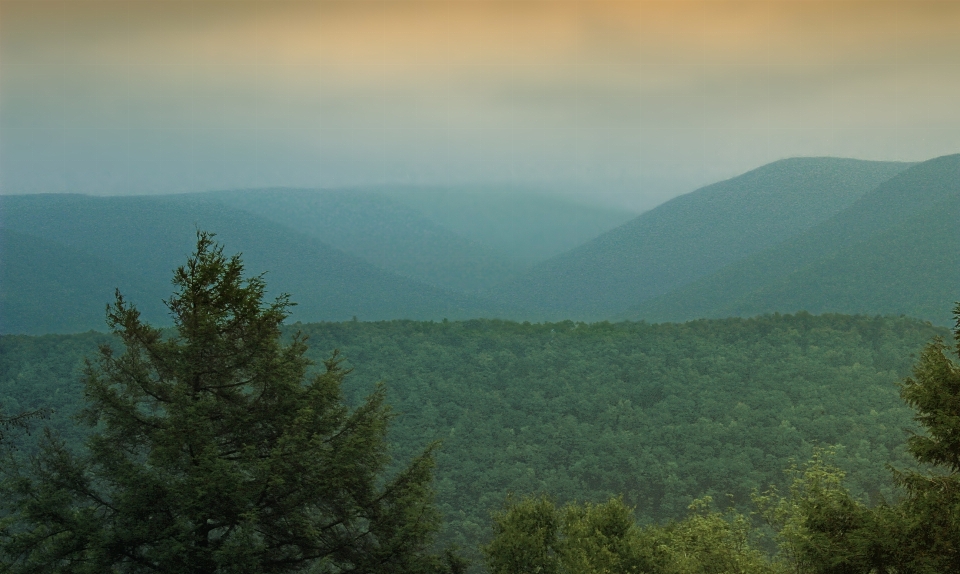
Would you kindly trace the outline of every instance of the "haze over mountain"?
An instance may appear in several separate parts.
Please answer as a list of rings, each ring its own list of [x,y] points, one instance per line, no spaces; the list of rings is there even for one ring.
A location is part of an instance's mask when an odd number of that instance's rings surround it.
[[[482,199],[477,190],[457,197],[452,190],[400,188],[338,191],[279,189],[211,192],[162,196],[94,197],[78,195],[0,196],[2,255],[0,262],[0,332],[68,332],[103,328],[103,309],[117,286],[140,306],[148,320],[164,323],[166,316],[161,300],[169,295],[168,273],[190,252],[196,228],[215,231],[229,253],[241,252],[253,272],[268,271],[271,288],[298,296],[292,320],[479,318],[673,321],[794,311],[907,314],[945,324],[960,270],[960,156],[948,156],[915,164],[814,157],[782,160],[684,195],[524,272],[527,262],[561,246],[562,229],[570,229],[570,237],[583,237],[625,215],[622,211],[581,207],[582,221],[577,222],[575,203],[502,193]]]
[[[104,330],[104,305],[113,300],[115,287],[123,286],[125,295],[131,300],[146,303],[155,297],[153,292],[144,293],[145,285],[142,280],[129,274],[120,266],[100,257],[76,250],[61,243],[0,227],[0,333],[25,333],[38,334],[59,332],[70,333],[93,329]],[[6,208],[6,200],[0,200],[0,204]]]
[[[377,188],[379,193],[411,207],[428,219],[469,239],[491,247],[527,264],[537,263],[570,250],[636,217],[637,213],[628,209],[566,198],[558,195],[549,196],[543,190],[489,185],[485,186],[421,187],[402,186]]]
[[[830,158],[795,158],[774,162],[729,180],[719,182],[674,199],[570,251],[541,264],[529,272],[496,288],[498,298],[515,306],[537,309],[543,317],[594,320],[609,317],[643,301],[663,294],[807,230],[853,204],[860,197],[911,164]]]
[[[690,285],[640,305],[623,316],[654,321],[681,321],[695,318],[791,311],[908,314],[943,324],[949,323],[950,307],[960,283],[960,154],[932,159],[906,169],[830,219],[788,241],[729,266]]]
[[[550,197],[528,190],[423,188],[402,187],[325,190],[290,189],[236,190],[196,194],[196,198],[208,198],[253,213],[309,235],[382,268],[435,286],[470,293],[481,292],[518,274],[533,264],[565,251],[614,227],[636,215],[627,210],[596,206]]]
[[[166,312],[160,300],[170,295],[169,273],[191,252],[196,228],[215,231],[228,253],[243,252],[244,262],[252,273],[267,272],[272,295],[287,292],[296,295],[291,321],[343,320],[355,315],[363,319],[417,318],[432,319],[501,315],[495,306],[479,299],[437,288],[385,271],[307,235],[237,209],[187,196],[137,197],[94,197],[79,195],[0,196],[5,240],[0,288],[0,333],[61,332],[104,328],[102,313],[116,286],[129,295],[150,322],[166,323]]]
[[[208,198],[259,215],[313,237],[386,270],[439,287],[464,292],[481,291],[526,269],[527,265],[482,243],[465,238],[425,217],[416,210],[383,195],[363,190],[320,190],[268,189],[211,192],[207,194],[197,194],[197,198]]]

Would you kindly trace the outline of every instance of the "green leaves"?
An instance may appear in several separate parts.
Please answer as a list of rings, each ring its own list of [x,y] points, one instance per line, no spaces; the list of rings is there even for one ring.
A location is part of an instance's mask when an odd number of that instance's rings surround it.
[[[484,549],[492,574],[518,574],[532,572],[547,574],[600,574],[653,572],[666,574],[755,573],[774,572],[774,568],[749,541],[750,525],[744,517],[734,513],[724,514],[711,510],[712,500],[708,497],[694,501],[686,519],[663,526],[639,527],[635,522],[633,510],[625,505],[622,498],[612,498],[601,504],[569,504],[559,509],[546,497],[529,497],[508,502],[506,508],[494,515],[494,538]]]
[[[925,432],[909,437],[908,448],[917,460],[928,465],[927,472],[903,471],[896,473],[896,480],[908,492],[902,504],[905,521],[903,546],[909,550],[910,564],[914,571],[941,572],[960,570],[960,366],[947,356],[952,350],[941,339],[937,339],[924,350],[914,368],[914,375],[903,382],[900,396],[916,410],[915,418]],[[954,336],[957,343],[956,354],[960,359],[960,302],[955,307],[956,326]]]
[[[946,356],[950,350],[940,338],[925,348],[914,369],[914,375],[903,382],[901,392],[903,400],[916,410],[915,420],[927,431],[924,435],[915,434],[909,438],[909,450],[918,461],[944,467],[955,473],[960,470],[960,368]]]

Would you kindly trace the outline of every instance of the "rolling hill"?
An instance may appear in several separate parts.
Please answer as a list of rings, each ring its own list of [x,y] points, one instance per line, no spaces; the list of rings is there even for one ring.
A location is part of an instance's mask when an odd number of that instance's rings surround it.
[[[844,210],[878,185],[905,169],[911,164],[830,158],[794,158],[771,163],[742,175],[680,196],[570,251],[538,265],[530,271],[497,287],[493,292],[500,300],[517,307],[537,309],[540,317],[593,320],[611,317],[645,300],[660,296],[803,232]]]
[[[654,321],[675,321],[699,318],[802,310],[816,311],[908,314],[943,324],[949,323],[951,302],[957,300],[960,283],[960,155],[950,155],[920,163],[891,178],[830,219],[788,241],[730,265],[717,272],[656,299],[645,301],[623,316]]]
[[[170,295],[169,272],[185,262],[194,245],[196,228],[215,231],[228,253],[243,252],[246,265],[253,272],[269,271],[269,283],[275,295],[284,292],[297,294],[292,321],[341,320],[356,316],[366,320],[400,318],[436,319],[502,315],[500,308],[483,300],[427,285],[383,270],[309,236],[238,209],[182,196],[148,197],[94,197],[79,195],[29,195],[0,197],[3,219],[2,283],[0,287],[0,333],[68,332],[103,327],[103,310],[116,286],[129,295],[150,322],[166,323],[166,313],[161,300]],[[99,301],[93,311],[89,310],[95,299]]]
[[[104,327],[104,311],[106,303],[113,300],[115,287],[124,286],[125,294],[135,301],[147,301],[141,282],[125,273],[123,269],[99,257],[81,252],[56,242],[6,229],[0,229],[0,333],[16,332],[36,334],[54,332],[75,332]]]
[[[424,216],[415,209],[381,194],[363,190],[265,189],[209,192],[195,197],[213,200],[261,216],[305,234],[391,272],[442,288],[469,293],[481,292],[525,270],[528,264],[477,241],[466,238]]]
[[[95,197],[76,195],[0,196],[0,333],[72,332],[103,327],[103,309],[117,286],[139,305],[148,321],[164,323],[167,316],[161,300],[169,294],[168,273],[190,253],[196,228],[215,231],[229,252],[242,252],[251,271],[269,271],[269,284],[277,291],[299,294],[292,320],[487,318],[591,320],[617,318],[669,321],[793,311],[906,314],[945,324],[960,281],[960,154],[912,164],[829,158],[799,158],[779,161],[675,199],[558,256],[522,271],[532,256],[560,246],[554,235],[537,244],[530,237],[554,234],[574,205],[525,195],[480,197],[477,189],[456,197],[453,189],[306,190],[274,189],[157,196]],[[583,237],[624,214],[585,209],[582,223],[570,226],[570,237]],[[492,236],[511,243],[515,252],[492,245]]]
[[[635,213],[621,209],[590,205],[525,189],[465,187],[461,188],[401,186],[363,188],[325,189],[296,189],[288,188],[228,190],[178,196],[187,200],[204,199],[219,202],[268,219],[313,237],[386,270],[435,286],[466,293],[481,294],[527,270],[530,266],[570,249],[609,230],[634,217]]]

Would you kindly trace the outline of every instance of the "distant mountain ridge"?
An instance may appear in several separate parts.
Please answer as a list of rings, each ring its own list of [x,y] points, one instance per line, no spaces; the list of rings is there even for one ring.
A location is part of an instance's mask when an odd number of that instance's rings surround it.
[[[238,209],[182,196],[95,197],[79,195],[34,195],[26,196],[0,196],[4,242],[0,272],[0,333],[61,332],[103,328],[103,309],[112,298],[113,288],[144,298],[131,297],[149,321],[165,324],[168,317],[161,301],[170,296],[169,272],[184,262],[191,251],[197,228],[215,232],[228,253],[243,252],[245,264],[252,273],[268,272],[272,295],[287,292],[295,295],[292,321],[343,320],[355,316],[365,319],[415,318],[432,319],[504,315],[497,305],[481,299],[437,288],[393,274],[315,239]],[[77,311],[77,304],[89,308],[91,296],[101,300],[94,311]],[[75,265],[65,255],[80,254]]]
[[[126,296],[135,301],[144,301],[150,297],[143,290],[144,285],[108,260],[73,249],[63,244],[0,227],[0,334],[19,333],[39,334],[59,332],[72,333],[95,329],[104,330],[105,305],[113,300],[114,289],[122,285]]]
[[[634,217],[635,213],[625,210],[589,205],[558,197],[549,197],[532,189],[456,188],[413,186],[375,186],[338,189],[311,189],[279,188],[217,191],[182,195],[182,198],[213,200],[252,213],[311,236],[386,270],[438,287],[465,293],[481,294],[528,269],[533,264],[565,251]]]
[[[906,168],[911,164],[831,158],[794,158],[771,163],[729,180],[713,184],[674,199],[566,253],[540,264],[525,274],[500,286],[494,293],[500,300],[520,308],[536,309],[543,318],[605,319],[648,299],[660,296],[746,257],[780,243],[842,211],[878,185]]]
[[[551,195],[544,190],[496,186],[453,186],[447,187],[381,186],[371,190],[413,209],[426,218],[468,239],[489,247],[525,264],[535,264],[570,250],[638,216],[634,211]]]
[[[775,312],[791,312],[801,309],[812,312],[873,313],[909,314],[944,324],[949,321],[951,303],[960,297],[960,155],[949,155],[916,164],[887,181],[832,218],[786,242],[730,265],[683,288],[638,305],[620,318],[673,321]]]
[[[270,288],[295,295],[292,321],[497,318],[519,320],[640,320],[659,322],[804,311],[815,313],[906,314],[941,324],[949,324],[951,304],[960,297],[960,154],[913,164],[830,158],[797,158],[778,161],[674,199],[553,258],[532,266],[522,258],[562,246],[557,234],[577,209],[573,203],[526,196],[453,197],[450,190],[394,188],[385,190],[246,190],[160,196],[97,197],[72,194],[0,196],[0,333],[62,333],[104,328],[103,311],[117,287],[154,323],[165,324],[168,316],[161,300],[170,295],[169,273],[190,254],[197,228],[215,232],[228,253],[241,252],[251,273],[267,272]],[[624,212],[585,209],[584,224],[570,225],[570,236],[581,237],[624,216]],[[470,231],[465,230],[472,205],[482,212]],[[538,246],[522,245],[540,230],[545,237]]]
[[[190,195],[198,199],[208,199],[252,213],[316,238],[347,253],[357,256],[383,269],[442,288],[469,293],[480,292],[526,269],[528,265],[488,246],[465,238],[425,217],[417,211],[389,197],[366,190],[257,189],[253,190],[219,191]]]

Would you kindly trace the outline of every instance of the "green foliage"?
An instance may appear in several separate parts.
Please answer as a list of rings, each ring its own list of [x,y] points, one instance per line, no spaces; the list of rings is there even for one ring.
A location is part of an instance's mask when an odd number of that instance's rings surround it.
[[[431,454],[429,449],[387,480],[383,475],[389,461],[385,441],[389,414],[382,386],[352,412],[343,404],[341,388],[346,372],[336,354],[324,362],[324,370],[307,378],[306,344],[299,334],[283,345],[280,329],[289,305],[285,295],[265,304],[265,284],[261,277],[245,278],[239,257],[226,258],[208,234],[199,233],[196,252],[174,275],[175,294],[166,302],[175,325],[171,333],[149,326],[118,292],[107,321],[124,350],[119,354],[108,344],[101,345],[97,362],[88,362],[84,374],[86,405],[81,417],[91,430],[85,453],[75,454],[51,433],[30,469],[12,474],[3,499],[11,513],[2,530],[2,554],[12,572],[206,572],[255,573],[303,571],[426,572],[442,569],[444,561],[426,551],[439,519],[431,503]]]
[[[660,546],[667,559],[664,572],[683,574],[718,574],[732,572],[745,573],[771,573],[777,571],[756,544],[755,536],[748,518],[733,511],[721,513],[711,509],[711,496],[693,501],[689,508],[689,517],[661,528],[663,541]],[[653,532],[658,529],[649,527]]]
[[[546,574],[600,574],[641,573],[672,574],[771,573],[776,570],[749,541],[750,528],[748,519],[736,513],[723,514],[709,509],[713,501],[708,497],[693,501],[686,519],[663,526],[637,527],[632,509],[626,506],[621,498],[613,498],[601,504],[568,504],[560,509],[546,497],[527,497],[507,504],[505,509],[493,515],[494,534],[491,542],[483,548],[491,574],[541,573]]]
[[[902,386],[901,395],[905,402],[916,410],[916,421],[925,429],[926,433],[912,435],[908,441],[911,454],[921,462],[944,467],[951,473],[960,472],[960,369],[947,355],[949,347],[940,339],[923,350],[914,371],[914,376],[906,379]]]
[[[445,535],[465,548],[486,537],[486,515],[510,493],[550,493],[561,505],[574,499],[598,502],[622,493],[626,504],[636,508],[641,524],[682,517],[693,498],[734,494],[734,504],[746,512],[752,490],[782,480],[782,470],[792,459],[808,459],[815,444],[843,444],[838,462],[850,473],[855,494],[874,499],[895,495],[887,463],[911,464],[903,446],[903,427],[911,426],[910,411],[897,397],[896,381],[910,372],[911,356],[934,334],[946,332],[909,319],[798,315],[671,325],[558,323],[534,325],[489,321],[434,323],[347,323],[302,326],[314,342],[339,348],[355,362],[354,382],[392,381],[390,401],[401,414],[391,439],[400,454],[411,456],[410,446],[441,438],[445,447],[437,453],[437,498],[445,517]]]
[[[775,529],[780,542],[781,559],[795,572],[825,574],[939,573],[960,571],[960,403],[960,368],[947,356],[952,350],[939,338],[925,348],[915,366],[913,376],[905,379],[901,386],[901,396],[906,403],[915,409],[915,418],[923,430],[923,434],[913,434],[908,441],[909,452],[926,469],[894,471],[896,480],[903,490],[901,499],[892,504],[882,503],[871,507],[854,498],[843,484],[844,472],[826,462],[824,452],[817,452],[805,468],[791,470],[794,479],[788,496],[780,497],[775,489],[754,497],[762,515]],[[955,308],[957,352],[960,357],[960,307]]]
[[[930,344],[921,355],[915,367],[913,376],[903,381],[901,396],[916,412],[915,418],[922,428],[924,433],[910,436],[908,446],[910,453],[919,461],[929,465],[927,472],[905,471],[897,472],[897,481],[908,491],[903,506],[908,521],[903,543],[909,549],[910,565],[916,572],[960,572],[960,367],[948,354],[960,358],[960,302],[953,311],[956,322],[954,333],[956,346],[952,348],[939,339]]]
[[[487,556],[489,569],[494,574],[510,574],[516,572],[526,572],[546,574],[557,574],[560,570],[561,553],[559,531],[561,524],[560,513],[552,501],[544,497],[524,499],[493,515],[493,540],[483,549]]]
[[[35,411],[21,412],[11,415],[6,415],[2,409],[0,409],[0,446],[2,446],[9,432],[15,430],[28,430],[31,420],[43,417],[46,413],[42,411]]]
[[[790,572],[826,574],[885,572],[895,564],[895,543],[899,521],[893,519],[892,509],[882,504],[872,509],[852,496],[844,484],[845,473],[826,461],[837,454],[832,450],[818,450],[804,467],[791,466],[787,472],[792,478],[788,494],[782,497],[775,487],[753,497],[760,514],[776,531],[780,560]]]
[[[285,337],[300,329],[311,338],[307,355],[322,365],[321,349],[339,348],[352,372],[343,387],[346,402],[357,407],[379,380],[388,381],[388,400],[397,414],[388,434],[392,452],[400,461],[418,457],[424,445],[440,439],[444,447],[435,453],[437,502],[444,519],[440,538],[467,551],[490,537],[489,515],[511,493],[550,493],[560,505],[576,500],[598,503],[623,493],[625,505],[635,508],[639,525],[683,519],[692,500],[709,495],[726,504],[728,493],[741,513],[751,509],[750,494],[774,482],[785,492],[790,483],[781,472],[792,460],[808,460],[816,445],[840,445],[834,462],[848,474],[846,484],[855,498],[870,503],[897,498],[887,464],[909,469],[914,461],[905,448],[904,428],[915,428],[911,409],[899,399],[896,383],[909,374],[914,357],[932,337],[950,332],[909,318],[798,315],[654,325],[639,323],[572,323],[527,324],[497,321],[330,323],[291,326]],[[93,333],[78,336],[0,337],[0,400],[23,409],[58,408],[48,424],[75,434],[63,437],[74,446],[80,438],[65,415],[81,401],[75,381],[78,359],[109,339]],[[21,452],[34,447],[24,440]]]
[[[78,382],[83,375],[84,358],[96,353],[98,346],[113,342],[110,336],[101,333],[90,332],[76,335],[48,335],[40,337],[18,336],[0,336],[0,402],[10,412],[39,411],[49,415],[43,423],[70,444],[79,447],[85,439],[86,429],[77,425],[73,417],[82,406],[82,389]],[[36,441],[21,437],[11,437],[23,455],[36,453]]]

